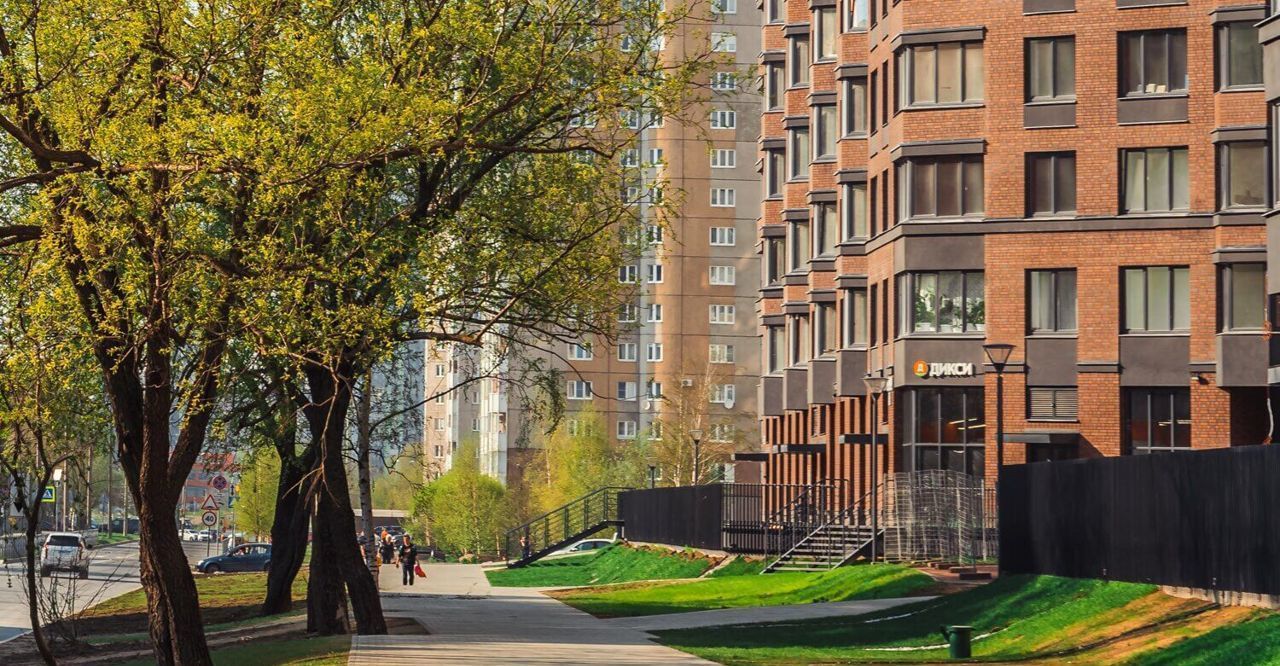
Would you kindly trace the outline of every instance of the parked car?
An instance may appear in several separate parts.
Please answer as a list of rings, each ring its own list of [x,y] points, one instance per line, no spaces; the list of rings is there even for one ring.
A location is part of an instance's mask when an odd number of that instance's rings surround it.
[[[585,539],[553,553],[558,555],[563,554],[574,554],[603,549],[613,544],[615,540],[607,539]]]
[[[58,570],[76,572],[80,579],[88,579],[88,559],[87,552],[90,548],[79,533],[71,532],[53,532],[46,535],[41,554],[40,577],[49,577],[52,571]]]
[[[91,549],[98,545],[98,539],[97,532],[91,529],[80,532],[87,547]]]
[[[199,561],[194,567],[197,572],[209,574],[221,572],[264,572],[270,569],[271,545],[266,543],[249,543],[235,548],[223,555],[213,556]]]
[[[199,531],[194,529],[186,528],[181,530],[180,535],[181,539],[185,541],[197,541],[199,537]]]

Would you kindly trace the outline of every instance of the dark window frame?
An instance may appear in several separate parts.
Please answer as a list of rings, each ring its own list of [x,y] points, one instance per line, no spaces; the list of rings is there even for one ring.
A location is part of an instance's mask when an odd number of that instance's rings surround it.
[[[1026,172],[1025,183],[1026,188],[1025,201],[1028,216],[1053,216],[1074,215],[1077,211],[1078,173],[1076,169],[1076,151],[1056,151],[1046,152],[1027,153],[1025,157],[1025,168]],[[1052,188],[1049,198],[1052,202],[1052,210],[1037,210],[1035,206],[1038,199],[1036,190],[1038,162],[1045,159],[1049,160],[1051,175],[1049,180]],[[1072,174],[1070,196],[1071,203],[1069,209],[1059,192],[1059,163],[1069,159]]]
[[[836,202],[819,202],[812,205],[811,221],[812,243],[812,257],[833,257],[838,251],[837,247],[842,239],[841,222]]]
[[[928,336],[985,333],[985,271],[955,271],[914,271],[903,273],[899,282],[900,303],[899,321],[899,335]],[[943,305],[941,284],[944,276],[956,275],[960,276],[959,330],[951,331],[940,331],[942,321],[941,316]],[[934,292],[932,299],[932,330],[921,330],[917,328],[922,320],[917,318],[916,306],[919,281],[922,276],[933,276]],[[981,301],[980,322],[973,316],[970,293],[970,284],[975,278],[980,279],[983,287]]]
[[[895,60],[898,74],[896,83],[900,97],[899,110],[939,108],[962,106],[976,106],[985,104],[985,48],[983,40],[967,40],[920,44],[914,44],[901,47],[896,54]],[[939,53],[942,46],[958,46],[960,54],[959,80],[955,84],[961,93],[958,101],[940,101],[940,89]],[[915,96],[916,59],[918,53],[931,48],[933,52],[933,71],[932,100],[917,100]],[[976,97],[971,97],[970,82],[967,75],[970,48],[973,44],[977,46],[976,51],[982,59],[981,90]]]
[[[1258,32],[1254,21],[1233,21],[1220,23],[1215,26],[1215,65],[1216,91],[1254,91],[1263,89],[1263,55],[1261,45],[1258,41]],[[1233,30],[1246,30],[1246,42],[1251,41],[1247,38],[1252,35],[1252,46],[1256,48],[1258,80],[1253,82],[1235,83],[1231,82],[1232,74],[1231,37]]]
[[[979,218],[985,214],[985,162],[982,155],[943,155],[939,156],[904,158],[897,163],[895,185],[898,195],[898,220]],[[942,180],[937,177],[939,165],[958,163],[960,182],[954,187],[958,197],[958,214],[938,214],[938,202],[942,193]],[[915,179],[919,175],[917,171],[924,166],[930,166],[933,170],[932,212],[917,212],[916,208],[921,202],[914,201]],[[965,205],[967,198],[964,183],[965,174],[970,164],[977,164],[981,181],[976,200],[978,206],[977,210],[967,211]]]
[[[868,295],[866,286],[842,289],[840,334],[841,338],[841,348],[847,349],[856,348],[864,348],[868,347],[870,319]]]
[[[1079,287],[1077,269],[1031,269],[1026,272],[1027,295],[1026,300],[1028,310],[1027,317],[1027,334],[1050,334],[1073,333],[1078,331],[1078,313]],[[1052,321],[1049,326],[1035,327],[1033,315],[1037,304],[1036,299],[1035,274],[1047,275],[1050,281],[1053,303],[1049,311]],[[1065,326],[1062,321],[1063,290],[1062,286],[1065,275],[1070,275],[1073,286],[1074,297],[1071,305],[1073,325]]]
[[[870,227],[868,197],[868,185],[865,181],[857,183],[846,183],[842,185],[842,191],[840,212],[841,236],[841,241],[854,241],[868,238],[870,234]],[[862,206],[855,206],[855,198],[854,194],[859,188],[862,192]],[[858,224],[859,218],[861,222],[861,233],[859,233]]]
[[[1257,333],[1265,330],[1267,293],[1266,280],[1266,264],[1262,262],[1241,262],[1222,265],[1219,269],[1219,332],[1238,332]],[[1260,309],[1255,311],[1257,318],[1256,325],[1237,324],[1236,309],[1236,272],[1246,268],[1251,272],[1260,270],[1262,279],[1258,296],[1257,303]]]
[[[785,108],[785,93],[789,86],[786,64],[781,62],[770,62],[766,64],[765,79],[765,111],[779,111]]]
[[[965,472],[976,476],[985,475],[986,432],[985,413],[985,396],[983,387],[939,387],[935,388],[912,388],[905,391],[906,413],[904,420],[906,425],[903,446],[905,468],[909,471],[921,471],[925,469],[952,469],[943,463],[945,455],[959,454],[963,457]],[[921,430],[925,401],[933,402],[931,410],[935,420],[934,427],[938,440],[946,439],[946,427],[954,424],[954,414],[947,414],[944,409],[949,403],[954,407],[955,397],[945,401],[944,398],[959,393],[960,412],[958,422],[964,425],[954,429],[960,433],[960,442],[922,441]],[[924,463],[931,458],[930,453],[938,465],[926,467]]]
[[[1157,387],[1153,388],[1126,388],[1123,393],[1122,408],[1124,412],[1124,446],[1126,455],[1139,455],[1192,449],[1191,432],[1193,422],[1189,387]],[[1170,417],[1167,425],[1153,419],[1154,407],[1164,401]],[[1168,445],[1155,445],[1154,431],[1168,427]],[[1135,440],[1139,417],[1145,422],[1145,439]],[[1186,429],[1185,441],[1181,441],[1178,434],[1181,425]],[[1143,414],[1135,414],[1134,406],[1141,403]],[[1179,412],[1185,413],[1185,423],[1180,423]]]
[[[800,88],[809,87],[811,80],[810,69],[813,63],[812,54],[812,43],[808,35],[796,35],[788,38],[787,67],[788,65],[787,83],[790,88]],[[803,55],[806,62],[801,66],[800,55]]]
[[[787,155],[788,159],[788,181],[808,181],[810,176],[809,172],[812,161],[812,135],[809,127],[796,127],[789,130]]]
[[[1117,72],[1118,94],[1120,98],[1159,96],[1187,96],[1189,86],[1186,38],[1188,32],[1184,27],[1147,30],[1117,32]],[[1149,81],[1146,64],[1148,39],[1159,39],[1162,43],[1165,66],[1164,75],[1168,82],[1166,91],[1156,91],[1132,90],[1135,84],[1144,88],[1155,81]],[[1137,54],[1140,59],[1138,68],[1141,72],[1140,81],[1129,81],[1127,64],[1130,60],[1130,38],[1136,38],[1138,42]],[[1177,71],[1176,47],[1173,43],[1177,37],[1181,37],[1181,71]]]
[[[1187,146],[1161,146],[1157,147],[1146,147],[1124,148],[1120,150],[1119,180],[1120,200],[1120,210],[1122,214],[1136,214],[1181,212],[1190,210],[1190,193],[1191,189],[1190,176],[1189,151]],[[1152,154],[1158,152],[1167,152],[1168,166],[1167,196],[1169,203],[1169,208],[1152,208],[1150,204],[1152,190],[1149,186],[1149,170]],[[1126,189],[1128,183],[1129,157],[1130,153],[1143,153],[1144,185],[1144,207],[1131,209],[1127,207],[1128,193]],[[1182,153],[1183,175],[1186,180],[1181,189],[1187,195],[1187,205],[1180,207],[1175,204],[1175,194],[1178,190],[1177,185],[1178,171],[1175,163],[1178,152]]]
[[[814,358],[820,358],[829,357],[840,349],[840,320],[836,305],[833,301],[829,303],[814,303],[813,316],[814,324],[811,332],[814,337],[812,351]]]
[[[1190,332],[1190,278],[1189,267],[1184,265],[1156,265],[1152,266],[1121,266],[1120,271],[1120,324],[1122,333],[1184,334]],[[1152,328],[1151,315],[1151,273],[1158,270],[1168,271],[1168,315],[1167,328]],[[1128,283],[1130,272],[1142,271],[1143,277],[1142,327],[1133,326],[1128,320],[1129,310]],[[1178,271],[1185,272],[1186,295],[1183,305],[1187,318],[1187,327],[1177,327],[1179,310],[1178,285]]]
[[[855,77],[844,80],[842,84],[842,96],[841,131],[844,136],[866,136],[868,132],[868,81],[866,77]]]
[[[788,265],[789,259],[787,246],[788,240],[786,236],[770,237],[764,240],[765,267],[765,274],[766,286],[780,285],[788,271]]]
[[[1064,102],[1076,100],[1075,81],[1076,76],[1075,63],[1075,35],[1062,35],[1060,36],[1040,36],[1028,38],[1024,41],[1024,93],[1026,102]],[[1037,96],[1033,94],[1033,78],[1035,70],[1033,57],[1036,52],[1032,46],[1038,42],[1050,42],[1051,62],[1049,68],[1051,78],[1050,87],[1053,92],[1047,96]],[[1058,62],[1062,55],[1058,46],[1069,43],[1071,47],[1071,89],[1069,93],[1059,91],[1064,83],[1058,80]]]
[[[765,199],[779,199],[783,197],[785,184],[790,178],[786,149],[770,149],[765,151],[764,163],[765,177]]]
[[[836,104],[816,104],[812,106],[811,136],[813,143],[811,151],[811,161],[816,162],[832,162],[836,160],[839,150],[838,142],[841,134],[839,112]],[[829,134],[824,128],[823,113],[829,113],[832,121]],[[830,152],[823,152],[823,144],[829,143]]]
[[[1267,140],[1248,140],[1246,141],[1228,141],[1217,144],[1215,152],[1217,171],[1216,185],[1217,189],[1217,199],[1219,210],[1265,210],[1271,198],[1268,188],[1271,180],[1270,174],[1271,166],[1270,153]],[[1256,204],[1240,204],[1229,201],[1231,194],[1231,152],[1234,146],[1241,146],[1247,144],[1255,148],[1261,148],[1263,167],[1257,175],[1261,178],[1262,196],[1261,202]]]
[[[1026,403],[1026,418],[1031,421],[1075,422],[1079,420],[1078,397],[1078,386],[1029,386],[1027,390]],[[1035,395],[1038,391],[1042,394],[1047,392],[1051,403],[1050,413],[1037,412]]]

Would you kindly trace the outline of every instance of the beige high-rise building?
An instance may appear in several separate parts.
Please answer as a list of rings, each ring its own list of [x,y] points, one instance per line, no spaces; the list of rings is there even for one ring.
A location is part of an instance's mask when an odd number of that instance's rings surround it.
[[[756,168],[761,102],[753,67],[760,50],[761,13],[754,2],[716,0],[698,5],[700,16],[693,17],[659,48],[672,56],[713,51],[717,64],[703,79],[706,102],[681,114],[681,120],[657,118],[637,109],[634,121],[643,125],[638,144],[620,158],[645,167],[641,193],[659,181],[681,202],[676,215],[650,230],[643,255],[619,271],[618,280],[637,284],[639,297],[619,313],[624,332],[612,347],[590,339],[558,351],[567,361],[554,361],[563,374],[568,419],[589,406],[602,420],[607,433],[621,442],[652,438],[669,450],[673,438],[691,439],[693,430],[701,430],[700,478],[705,481],[717,476],[730,451],[756,451],[759,447],[757,391],[761,370],[756,311],[760,278],[754,231],[762,197]],[[448,466],[447,454],[475,419],[482,471],[507,483],[517,483],[534,447],[540,447],[543,429],[527,422],[515,385],[520,380],[499,367],[500,381],[483,380],[478,404],[465,404],[467,391],[456,391],[426,406],[428,454],[437,453],[442,469]],[[659,464],[663,482],[686,484],[693,480],[691,445],[687,462]],[[435,379],[429,370],[442,361],[428,359],[428,385]]]

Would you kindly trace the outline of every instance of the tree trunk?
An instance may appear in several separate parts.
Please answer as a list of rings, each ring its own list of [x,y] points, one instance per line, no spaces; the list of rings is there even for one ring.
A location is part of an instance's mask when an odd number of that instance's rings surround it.
[[[330,506],[320,495],[312,503],[316,511],[312,519],[313,526],[312,555],[308,583],[307,606],[308,615],[307,624],[308,633],[323,635],[344,634],[350,632],[346,612],[346,597],[340,572],[332,554],[331,534],[323,527],[325,523],[320,516],[329,514]]]
[[[205,638],[196,587],[171,511],[166,509],[172,502],[139,502],[141,579],[148,598],[148,615],[154,652],[158,663],[168,666],[203,666],[212,664]]]
[[[271,567],[268,573],[266,598],[262,610],[263,615],[283,613],[292,609],[292,586],[305,558],[313,502],[315,479],[309,477],[316,471],[314,449],[309,449],[301,455],[282,457],[280,478],[277,489],[273,524],[271,533],[272,549]],[[315,552],[310,575],[315,576]]]
[[[373,385],[373,374],[370,370],[365,376],[364,389],[356,408],[358,485],[361,508],[361,532],[366,536],[365,561],[367,567],[372,567],[376,564],[377,545],[373,538],[373,514],[371,490],[371,447],[372,431],[371,420]]]
[[[347,477],[343,454],[343,429],[350,406],[352,372],[349,364],[344,364],[334,371],[314,363],[305,370],[313,404],[305,410],[313,438],[318,444],[323,483],[318,490],[323,519],[316,521],[317,533],[328,531],[332,556],[341,575],[346,583],[359,634],[385,634],[387,630],[378,592],[372,573],[361,557],[356,537],[355,517],[349,494]]]
[[[36,539],[38,534],[40,514],[40,497],[46,482],[40,484],[35,503],[22,508],[27,523],[25,533],[26,582],[29,616],[32,628],[32,634],[41,658],[50,666],[56,666],[57,662],[44,634],[39,611],[40,596],[37,575]],[[21,496],[26,496],[23,487],[20,483],[16,489]]]

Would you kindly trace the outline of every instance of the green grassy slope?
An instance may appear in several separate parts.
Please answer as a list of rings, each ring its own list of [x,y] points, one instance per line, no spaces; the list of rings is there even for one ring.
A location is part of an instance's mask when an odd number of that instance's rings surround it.
[[[489,582],[495,586],[579,586],[633,581],[698,577],[715,563],[711,559],[692,553],[680,553],[653,548],[635,548],[616,544],[596,554],[540,561],[518,569],[486,571]]]
[[[931,578],[911,568],[889,564],[846,566],[822,573],[789,572],[764,575],[742,575],[714,577],[688,582],[646,584],[612,589],[576,590],[557,595],[560,600],[582,610],[604,617],[662,614],[735,607],[764,606],[907,596],[933,583]]]

